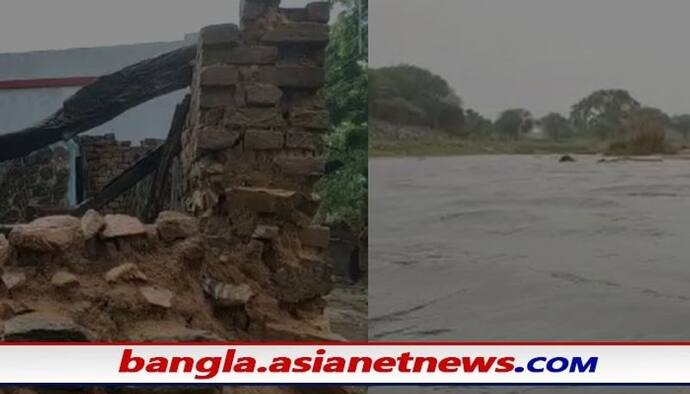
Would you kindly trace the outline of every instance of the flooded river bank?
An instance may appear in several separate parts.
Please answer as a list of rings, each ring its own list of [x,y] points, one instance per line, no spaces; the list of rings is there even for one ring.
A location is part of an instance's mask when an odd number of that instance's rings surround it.
[[[595,156],[581,156],[576,163],[558,163],[555,156],[466,156],[462,157],[374,159],[370,160],[370,244],[369,337],[373,340],[690,340],[690,161],[596,163]],[[543,390],[463,390],[458,392],[530,392]],[[581,388],[566,392],[632,392]],[[648,392],[690,392],[690,389],[653,390]],[[452,389],[430,389],[426,392],[456,392]],[[416,393],[422,390],[394,391]]]

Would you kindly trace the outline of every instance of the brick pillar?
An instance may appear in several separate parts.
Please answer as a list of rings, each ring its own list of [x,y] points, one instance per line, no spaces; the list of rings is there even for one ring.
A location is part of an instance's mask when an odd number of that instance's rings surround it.
[[[329,233],[327,228],[310,225],[318,205],[313,194],[313,186],[324,173],[321,137],[329,126],[329,116],[322,97],[324,49],[328,41],[328,4],[322,1],[300,9],[281,9],[278,0],[242,0],[241,5],[241,29],[232,24],[208,26],[201,31],[192,91],[191,109],[183,139],[182,166],[185,176],[185,202],[189,211],[212,222],[220,220],[228,225],[219,230],[226,239],[230,254],[253,260],[252,279],[272,288],[275,301],[298,308],[308,304],[310,309],[330,288],[330,272],[321,256],[328,245]]]

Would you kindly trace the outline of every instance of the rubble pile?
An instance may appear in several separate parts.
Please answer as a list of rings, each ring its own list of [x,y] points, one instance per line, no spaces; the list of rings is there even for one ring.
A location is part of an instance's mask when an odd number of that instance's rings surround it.
[[[266,265],[265,255],[277,256],[288,253],[283,245],[277,243],[276,230],[258,226],[251,247],[239,257],[226,254],[224,248],[206,237],[204,228],[196,218],[175,212],[162,212],[154,224],[144,225],[136,218],[123,215],[101,215],[92,209],[81,218],[66,216],[43,217],[27,224],[15,226],[7,237],[0,235],[0,262],[2,269],[0,284],[0,317],[3,323],[2,341],[187,341],[220,340],[340,340],[329,329],[322,317],[323,297],[330,289],[329,271],[310,272]]]
[[[83,217],[52,216],[15,226],[6,238],[0,234],[0,299],[1,341],[204,341],[227,340],[268,341],[339,341],[344,339],[332,333],[324,313],[324,298],[332,289],[332,270],[323,258],[330,239],[330,229],[312,223],[319,204],[312,190],[325,171],[321,136],[329,129],[329,115],[322,96],[324,51],[329,39],[329,2],[315,2],[303,8],[280,8],[280,0],[241,0],[241,27],[230,24],[209,26],[201,30],[191,89],[191,101],[178,162],[179,184],[174,184],[187,212],[162,212],[153,224],[143,224],[137,217],[88,211]],[[223,388],[225,394],[302,393],[347,393],[346,389]],[[180,389],[124,388],[113,392],[188,392]],[[219,393],[221,388],[203,387],[189,392]],[[9,390],[5,392],[31,394],[35,391]],[[83,392],[112,392],[94,388]]]

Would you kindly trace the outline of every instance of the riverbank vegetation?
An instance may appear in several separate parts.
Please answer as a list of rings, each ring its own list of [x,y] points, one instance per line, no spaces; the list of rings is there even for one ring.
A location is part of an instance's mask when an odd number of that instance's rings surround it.
[[[510,154],[596,154],[601,153],[601,146],[594,141],[586,140],[553,141],[543,140],[522,140],[514,141],[482,139],[477,140],[438,136],[440,137],[409,140],[389,140],[371,139],[369,147],[369,155],[375,157],[410,156],[441,156],[464,155]]]
[[[523,108],[508,108],[493,119],[483,115],[476,109],[465,107],[459,94],[453,90],[443,78],[419,67],[408,65],[369,69],[369,111],[371,119],[370,155],[438,155],[461,154],[492,154],[597,153],[615,155],[641,155],[671,153],[684,148],[690,136],[690,115],[684,114],[670,116],[660,109],[645,106],[624,89],[602,89],[594,92],[572,105],[569,114],[550,113],[540,117]]]
[[[332,225],[344,224],[357,234],[365,228],[368,220],[368,155],[368,81],[367,69],[368,57],[368,0],[333,0],[330,2],[342,9],[332,27],[330,43],[326,51],[326,84],[324,93],[331,118],[332,130],[324,139],[328,163],[338,163],[337,168],[330,172],[318,185],[318,192],[322,200],[319,216],[322,221]]]

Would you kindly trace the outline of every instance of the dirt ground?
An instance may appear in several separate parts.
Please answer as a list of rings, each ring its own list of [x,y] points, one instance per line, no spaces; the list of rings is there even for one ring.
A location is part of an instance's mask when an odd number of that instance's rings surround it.
[[[354,284],[337,283],[332,291],[326,298],[328,305],[325,312],[331,323],[331,327],[334,332],[344,337],[350,341],[367,341],[368,337],[367,321],[368,317],[368,284],[365,280]]]

